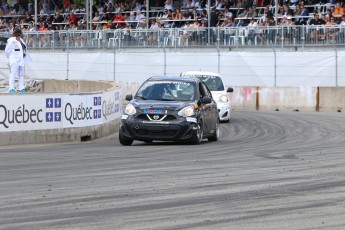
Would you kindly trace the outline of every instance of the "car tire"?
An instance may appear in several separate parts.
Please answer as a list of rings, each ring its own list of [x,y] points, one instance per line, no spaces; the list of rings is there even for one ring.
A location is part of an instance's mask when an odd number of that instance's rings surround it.
[[[200,144],[203,138],[203,124],[201,119],[199,119],[197,124],[197,128],[194,134],[192,142],[194,144]]]
[[[119,141],[122,145],[127,146],[131,145],[133,142],[133,140],[132,139],[128,139],[124,138],[120,130],[119,135]]]
[[[218,141],[220,129],[220,122],[221,121],[217,120],[216,125],[216,130],[213,136],[209,137],[208,140],[211,141]]]

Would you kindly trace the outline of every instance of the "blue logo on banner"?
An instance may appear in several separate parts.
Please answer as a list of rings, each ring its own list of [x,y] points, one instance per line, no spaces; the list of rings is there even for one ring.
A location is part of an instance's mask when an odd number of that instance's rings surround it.
[[[61,121],[61,112],[55,112],[54,115],[54,121],[58,121],[56,122]]]
[[[97,109],[99,110],[95,109],[93,113],[94,117],[94,119],[98,119],[101,118],[101,109]]]
[[[46,108],[54,108],[54,102],[53,98],[46,98]]]
[[[55,103],[55,108],[61,108],[61,98],[55,98],[55,102],[54,105]]]
[[[62,99],[60,98],[46,98],[46,108],[48,109],[61,108],[62,106]],[[61,116],[61,112],[60,112],[48,111],[50,112],[46,112],[46,122],[61,122],[62,118]]]
[[[102,105],[101,104],[101,97],[94,97],[93,102],[94,100],[94,106]]]
[[[46,112],[46,122],[53,122],[54,118],[53,112]]]

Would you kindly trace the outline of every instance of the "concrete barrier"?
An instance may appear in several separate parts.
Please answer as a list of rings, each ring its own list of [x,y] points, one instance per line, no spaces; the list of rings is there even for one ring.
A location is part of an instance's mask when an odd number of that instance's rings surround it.
[[[319,109],[318,110],[320,111],[324,111],[341,112],[345,110],[345,87],[319,87],[319,94],[320,96],[318,105]]]
[[[233,110],[257,110],[280,111],[309,111],[340,112],[345,109],[345,87],[250,87],[244,86],[246,87],[234,87],[234,92],[230,94]]]
[[[122,112],[122,90],[119,84],[103,81],[43,80],[39,93],[17,94],[0,94],[0,145],[31,144],[57,143],[68,142],[76,142],[92,140],[107,136],[117,131],[119,127],[120,120],[119,118]]]

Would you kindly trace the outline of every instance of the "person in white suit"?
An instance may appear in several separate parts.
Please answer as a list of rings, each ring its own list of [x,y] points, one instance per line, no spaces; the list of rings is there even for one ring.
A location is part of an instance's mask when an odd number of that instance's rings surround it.
[[[27,51],[27,46],[22,38],[23,34],[19,28],[15,28],[13,31],[13,36],[8,39],[6,44],[5,51],[6,55],[9,60],[11,73],[10,72],[9,85],[9,93],[15,93],[16,91],[14,85],[16,77],[18,77],[18,88],[21,93],[26,93],[24,81],[25,65],[32,61],[30,56]]]

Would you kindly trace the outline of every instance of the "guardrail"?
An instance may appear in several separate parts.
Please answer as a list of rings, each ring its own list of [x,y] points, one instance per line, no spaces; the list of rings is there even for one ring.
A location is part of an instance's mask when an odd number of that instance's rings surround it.
[[[139,47],[160,48],[165,47],[169,48],[192,47],[246,47],[250,46],[263,47],[282,46],[280,47],[303,46],[320,46],[329,45],[336,46],[345,44],[345,27],[338,25],[330,26],[326,25],[314,26],[309,25],[305,26],[271,26],[249,28],[245,27],[207,28],[163,28],[158,30],[142,29],[130,29],[100,30],[64,30],[50,31],[24,32],[24,37],[26,42],[29,47],[40,48],[120,48]],[[9,34],[3,33],[0,36],[10,36]]]

